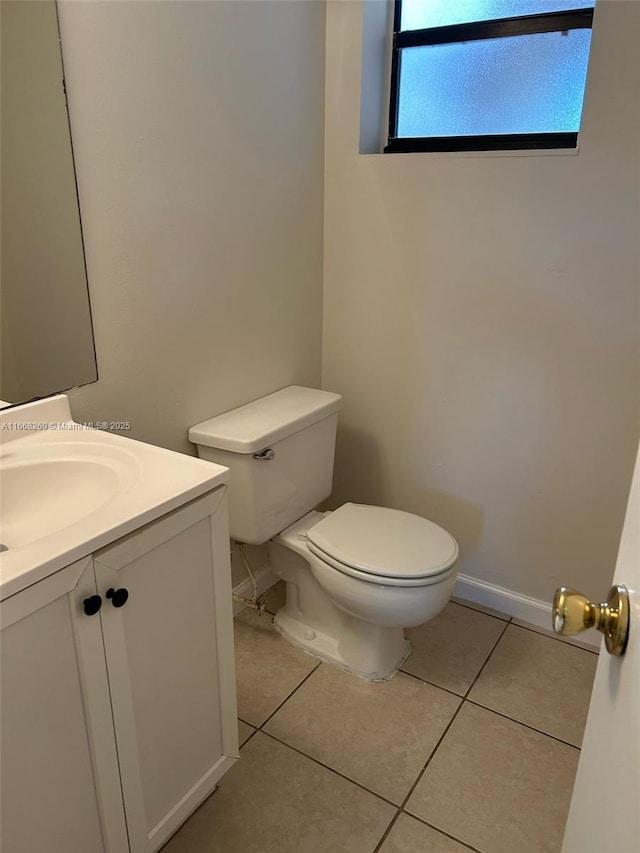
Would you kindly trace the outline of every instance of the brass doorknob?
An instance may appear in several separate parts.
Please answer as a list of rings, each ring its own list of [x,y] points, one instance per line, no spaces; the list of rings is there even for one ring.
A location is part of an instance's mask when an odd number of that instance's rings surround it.
[[[575,634],[592,627],[604,634],[607,651],[614,655],[621,655],[626,647],[629,627],[629,600],[628,591],[625,586],[613,586],[610,590],[606,601],[599,604],[591,603],[581,592],[563,586],[556,590],[553,603],[553,628],[556,633],[563,635]]]

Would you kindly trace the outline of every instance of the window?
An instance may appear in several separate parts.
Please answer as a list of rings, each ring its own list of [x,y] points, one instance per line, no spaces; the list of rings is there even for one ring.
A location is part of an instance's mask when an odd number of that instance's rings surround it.
[[[595,0],[395,0],[389,128],[389,140],[384,152],[498,150],[576,147],[580,125]]]

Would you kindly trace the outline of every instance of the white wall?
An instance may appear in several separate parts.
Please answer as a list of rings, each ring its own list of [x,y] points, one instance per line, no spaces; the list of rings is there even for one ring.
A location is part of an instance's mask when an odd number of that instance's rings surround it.
[[[59,10],[98,358],[99,382],[71,392],[72,410],[77,421],[131,421],[129,436],[185,452],[194,452],[185,435],[190,425],[291,383],[318,385],[320,377],[322,279],[323,129],[325,8],[323,2],[87,2],[62,0]]]
[[[461,572],[548,602],[558,583],[575,585],[594,597],[605,595],[612,573],[638,439],[638,328],[640,140],[638,105],[640,3],[599,1],[596,13],[587,93],[579,155],[359,155],[361,3],[345,1],[328,3],[325,138],[325,281],[323,387],[344,394],[333,504],[349,499],[384,504],[426,515],[450,529],[461,544]]]

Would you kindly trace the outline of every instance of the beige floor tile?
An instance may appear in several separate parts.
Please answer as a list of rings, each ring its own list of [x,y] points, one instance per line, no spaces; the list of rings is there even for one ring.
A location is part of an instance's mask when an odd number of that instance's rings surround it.
[[[603,636],[594,630],[576,635],[566,636],[562,636],[555,633],[551,628],[547,629],[519,619],[515,619],[511,622],[513,624],[552,638],[558,641],[586,649],[598,655],[600,647],[600,641]],[[586,642],[587,637],[595,642]]]
[[[264,597],[266,600],[266,608],[269,613],[276,614],[285,603],[286,591],[286,585],[284,581],[280,581],[264,593]]]
[[[477,849],[493,853],[555,853],[560,850],[579,754],[579,750],[469,703],[465,703],[408,802],[405,809]]]
[[[193,845],[178,833],[172,837],[166,845],[161,848],[160,853],[197,853]]]
[[[248,725],[239,719],[238,724],[239,745],[242,746],[248,739],[255,730],[252,726]]]
[[[469,695],[469,699],[480,704],[577,746],[581,746],[598,657],[592,653],[510,624]]]
[[[460,703],[457,697],[401,673],[388,682],[371,683],[324,663],[282,707],[266,725],[265,730],[373,791],[397,804],[402,802]]]
[[[380,849],[380,853],[441,853],[468,853],[470,848],[427,826],[414,818],[402,813],[398,818]]]
[[[258,615],[254,610],[246,609],[235,620],[236,675],[238,702],[238,716],[245,722],[259,727],[279,705],[317,665],[317,661],[285,641],[274,629],[269,614]]]
[[[504,621],[451,602],[439,616],[422,626],[407,630],[406,634],[412,645],[412,653],[402,666],[402,670],[464,696],[505,627]]]
[[[457,597],[452,597],[451,601],[489,615],[491,615],[503,621],[509,621],[512,617],[505,613],[468,600]]]
[[[372,853],[395,813],[393,807],[316,763],[258,731],[242,751],[242,758],[221,781],[217,790],[180,830],[177,837],[191,845],[184,853],[335,853],[341,851],[352,853]]]

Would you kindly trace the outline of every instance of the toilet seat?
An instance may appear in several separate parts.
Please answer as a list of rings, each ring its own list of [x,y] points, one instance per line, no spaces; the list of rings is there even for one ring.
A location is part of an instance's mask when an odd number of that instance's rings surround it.
[[[453,537],[445,530],[427,519],[410,513],[382,507],[346,503],[307,530],[308,549],[321,559],[343,573],[374,583],[396,586],[425,586],[441,581],[455,565],[458,555],[458,547]]]

